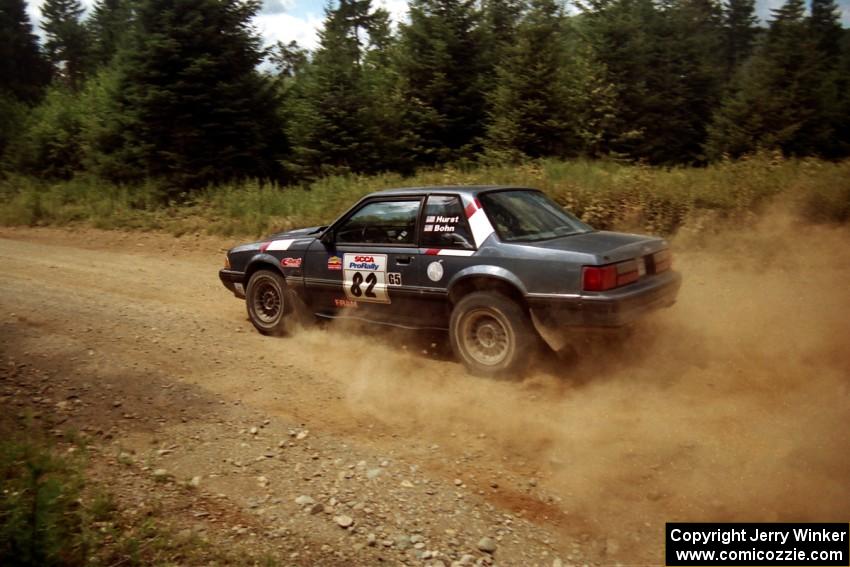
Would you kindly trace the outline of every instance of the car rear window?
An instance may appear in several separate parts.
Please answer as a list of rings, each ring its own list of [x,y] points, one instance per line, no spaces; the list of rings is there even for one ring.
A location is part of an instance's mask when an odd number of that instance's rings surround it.
[[[592,227],[584,223],[540,192],[523,190],[512,190],[483,193],[478,196],[491,223],[502,241],[511,242],[523,242],[549,239],[593,231]]]
[[[422,246],[427,247],[453,248],[470,249],[474,248],[472,235],[469,229],[463,209],[457,196],[444,196],[433,195],[428,198],[426,205],[424,221],[422,231]]]

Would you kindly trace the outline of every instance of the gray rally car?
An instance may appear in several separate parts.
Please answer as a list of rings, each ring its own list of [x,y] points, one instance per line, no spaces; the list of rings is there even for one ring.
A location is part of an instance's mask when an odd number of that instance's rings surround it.
[[[288,316],[297,308],[322,318],[350,318],[407,328],[447,330],[452,348],[470,371],[493,375],[515,372],[525,364],[539,336],[556,349],[564,345],[565,331],[611,329],[628,325],[649,311],[674,304],[682,278],[671,269],[671,254],[661,238],[594,230],[535,189],[496,186],[394,188],[365,196],[331,225],[289,231],[229,250],[219,279],[238,297],[245,298],[250,319],[261,334],[283,334]]]

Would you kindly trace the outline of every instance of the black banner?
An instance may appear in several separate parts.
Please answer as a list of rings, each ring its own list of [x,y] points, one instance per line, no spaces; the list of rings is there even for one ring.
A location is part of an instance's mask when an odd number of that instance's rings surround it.
[[[850,566],[850,530],[848,524],[828,523],[666,523],[666,565],[672,566],[813,566]]]

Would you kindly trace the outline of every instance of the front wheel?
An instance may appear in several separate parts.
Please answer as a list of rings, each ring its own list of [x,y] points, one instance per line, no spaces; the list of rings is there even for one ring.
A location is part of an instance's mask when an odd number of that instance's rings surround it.
[[[482,291],[472,293],[462,298],[455,306],[451,315],[449,330],[452,349],[469,371],[475,374],[489,376],[506,376],[519,374],[528,364],[535,345],[535,332],[527,314],[523,308],[507,297],[495,292]]]
[[[286,302],[286,286],[284,278],[280,274],[266,270],[261,270],[253,274],[249,281],[246,292],[246,305],[248,314],[252,323],[259,332],[266,335],[283,335],[286,330],[286,313],[288,309]]]

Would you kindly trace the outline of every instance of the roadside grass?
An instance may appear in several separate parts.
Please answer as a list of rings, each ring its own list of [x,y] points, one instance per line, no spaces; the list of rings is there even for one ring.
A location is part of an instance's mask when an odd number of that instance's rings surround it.
[[[82,478],[73,462],[57,457],[29,442],[3,441],[0,445],[0,477],[3,487],[0,497],[0,563],[7,565],[84,565],[93,543],[87,522],[85,509],[78,505],[82,486]]]
[[[253,564],[274,565],[278,560],[268,555],[246,556],[242,551],[212,546],[192,530],[177,531],[162,510],[151,509],[141,516],[123,514],[114,495],[87,476],[87,454],[82,448],[66,442],[60,449],[36,430],[28,427],[0,441],[0,478],[2,485],[0,496],[0,565],[13,567],[58,566],[131,566],[201,564],[242,565],[248,560]]]
[[[659,168],[608,161],[567,161],[545,160],[518,165],[450,167],[422,171],[411,177],[389,174],[370,176],[351,175],[327,177],[306,185],[284,187],[252,181],[207,189],[179,202],[163,202],[162,192],[153,183],[135,187],[110,186],[96,179],[82,177],[60,183],[12,176],[0,181],[0,224],[33,226],[86,224],[97,228],[166,231],[176,235],[202,232],[229,236],[256,237],[276,231],[329,223],[363,195],[379,189],[401,186],[475,184],[505,184],[540,188],[596,228],[630,230],[670,236],[684,225],[708,231],[717,223],[747,222],[767,204],[780,199],[807,221],[839,223],[850,221],[850,160],[836,163],[810,159],[796,160],[765,153],[743,160],[722,162],[703,168]]]

